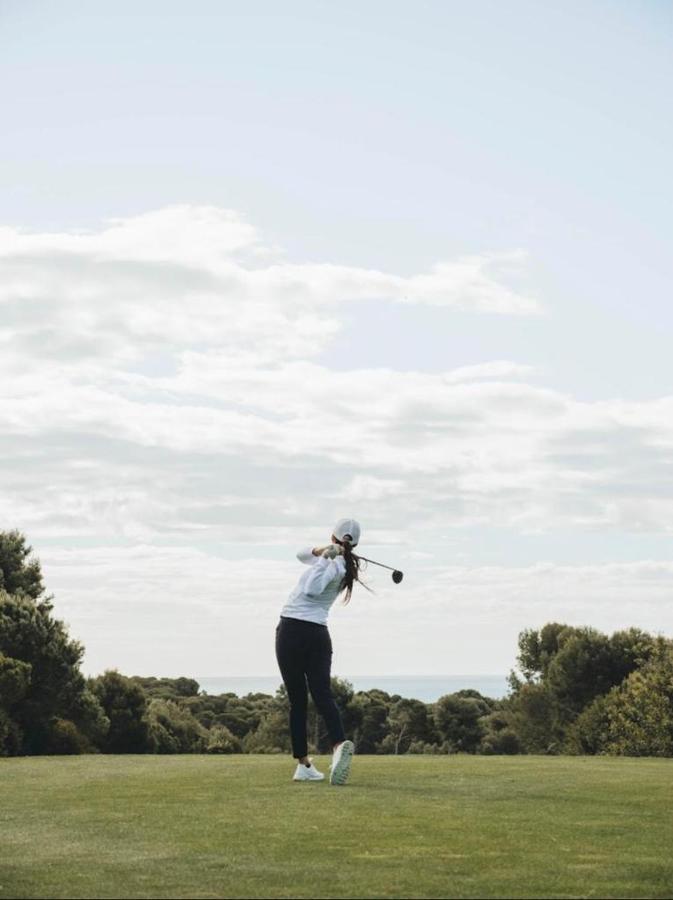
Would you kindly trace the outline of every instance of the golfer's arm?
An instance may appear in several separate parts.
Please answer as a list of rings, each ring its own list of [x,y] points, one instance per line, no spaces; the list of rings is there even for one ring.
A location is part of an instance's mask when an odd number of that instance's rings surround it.
[[[320,548],[312,548],[309,546],[304,548],[303,548],[297,552],[296,556],[299,561],[307,565],[314,565],[316,561],[316,556],[321,555],[315,551]]]
[[[313,597],[318,596],[333,579],[337,577],[341,570],[339,563],[336,559],[326,559],[321,557],[316,562],[304,585],[303,590],[304,594],[308,597]]]

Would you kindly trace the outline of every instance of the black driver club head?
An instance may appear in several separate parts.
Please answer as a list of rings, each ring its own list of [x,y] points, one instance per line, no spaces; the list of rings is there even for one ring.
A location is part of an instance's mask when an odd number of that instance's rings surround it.
[[[362,556],[358,556],[354,558],[379,566],[392,571],[392,579],[395,584],[399,584],[403,578],[403,571],[395,570],[391,567],[376,561],[367,558]]]

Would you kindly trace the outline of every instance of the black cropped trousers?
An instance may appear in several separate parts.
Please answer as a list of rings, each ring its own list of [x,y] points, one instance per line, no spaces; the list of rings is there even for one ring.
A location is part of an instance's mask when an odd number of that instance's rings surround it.
[[[298,759],[307,755],[307,707],[309,690],[317,709],[324,720],[332,744],[340,743],[345,737],[340,713],[333,696],[330,681],[331,675],[332,643],[327,626],[292,618],[282,617],[276,629],[276,656],[290,704],[290,728],[293,756]]]

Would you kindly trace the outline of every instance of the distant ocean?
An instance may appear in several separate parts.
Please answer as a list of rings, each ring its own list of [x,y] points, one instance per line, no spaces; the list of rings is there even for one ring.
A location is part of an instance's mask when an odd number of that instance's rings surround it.
[[[509,687],[505,676],[484,674],[478,675],[414,676],[368,676],[364,675],[347,677],[357,692],[378,688],[392,695],[397,694],[406,698],[412,698],[427,702],[434,702],[441,696],[463,689],[471,688],[479,691],[482,695],[497,699],[504,697]],[[243,696],[249,693],[261,693],[274,694],[281,682],[280,676],[221,677],[196,677],[202,690],[210,694],[233,693]]]

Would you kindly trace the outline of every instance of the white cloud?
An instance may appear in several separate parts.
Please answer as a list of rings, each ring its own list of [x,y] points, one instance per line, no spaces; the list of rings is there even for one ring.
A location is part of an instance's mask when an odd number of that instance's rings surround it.
[[[172,607],[179,616],[178,592],[190,590],[172,568],[174,560],[187,571],[206,569],[193,584],[196,605],[212,616],[223,584],[244,593],[249,588],[269,613],[295,570],[268,561],[267,552],[326,537],[332,515],[346,507],[366,524],[368,549],[378,544],[414,554],[414,609],[441,614],[445,587],[467,622],[471,597],[477,609],[488,610],[491,596],[512,602],[518,591],[539,592],[543,578],[500,573],[497,591],[489,595],[489,572],[451,569],[446,534],[481,526],[520,536],[562,528],[624,535],[673,532],[673,397],[639,402],[616,399],[586,402],[536,383],[532,367],[507,359],[488,360],[442,372],[418,370],[328,368],[320,355],[339,338],[347,304],[374,297],[393,303],[420,303],[512,315],[540,312],[535,303],[509,286],[510,270],[524,264],[521,253],[475,257],[437,266],[431,273],[404,277],[352,267],[290,263],[233,212],[209,208],[174,207],[115,222],[95,234],[28,234],[0,228],[0,527],[20,527],[38,547],[81,541],[143,543],[147,557],[138,568],[121,551],[101,550],[109,575],[120,566],[124,598],[101,586],[93,587],[96,615],[126,616],[126,593],[155,598],[169,582],[178,586]],[[79,617],[91,586],[88,563],[79,568],[62,568],[56,586]],[[208,548],[246,546],[256,555],[243,564],[219,563]],[[616,586],[610,569],[599,569],[591,597]],[[438,565],[444,573],[436,583],[427,580]],[[261,576],[250,588],[250,570]],[[170,559],[158,547],[171,544]]]
[[[178,263],[199,268],[213,269],[232,256],[247,252],[259,255],[264,253],[257,231],[233,211],[207,206],[176,205],[127,218],[110,219],[105,228],[98,232],[60,233],[32,233],[5,226],[0,229],[0,257],[21,259],[27,257],[48,259],[58,255],[64,258],[88,258],[95,261],[116,260]]]

